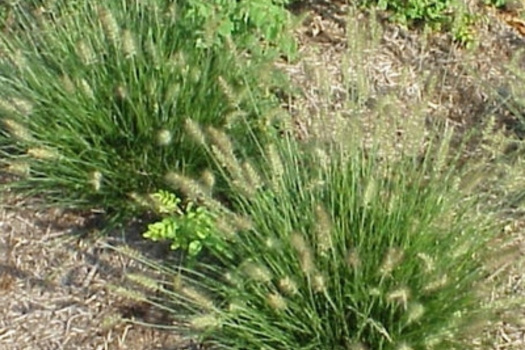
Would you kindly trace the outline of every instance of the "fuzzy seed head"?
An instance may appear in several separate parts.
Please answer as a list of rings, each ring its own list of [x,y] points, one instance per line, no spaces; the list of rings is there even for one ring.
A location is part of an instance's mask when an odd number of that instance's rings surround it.
[[[235,238],[237,233],[236,229],[226,220],[223,218],[221,218],[215,222],[216,229],[220,232],[222,236],[226,238],[227,240],[231,240]]]
[[[398,346],[397,346],[396,350],[413,350],[413,348],[409,346],[409,345],[405,343],[402,343]]]
[[[225,129],[230,129],[235,125],[237,124],[239,120],[241,120],[247,116],[248,114],[243,110],[234,110],[229,112],[224,115],[224,125]]]
[[[40,26],[45,26],[46,24],[45,17],[44,19],[44,14],[46,11],[46,9],[42,6],[38,6],[40,7],[36,7],[33,11],[31,11],[32,14],[35,18],[37,22]]]
[[[230,173],[232,183],[237,187],[241,187],[244,182],[241,165],[239,163],[237,159],[233,154],[229,154],[225,153],[216,145],[212,145],[211,148],[212,153],[217,162],[225,169]],[[240,189],[246,189],[248,192],[248,188],[242,188]]]
[[[265,246],[270,250],[276,250],[281,249],[281,241],[278,239],[274,237],[268,237],[265,241]]]
[[[157,131],[157,138],[156,136],[157,142],[157,144],[160,146],[167,146],[171,144],[172,142],[173,137],[171,132],[168,130],[164,129]]]
[[[254,226],[253,222],[252,221],[249,217],[238,215],[234,215],[231,220],[232,220],[232,223],[237,230],[240,231],[248,231],[253,230]]]
[[[91,47],[83,40],[81,40],[77,42],[76,48],[76,52],[78,56],[85,65],[88,66],[94,64],[96,61],[96,57],[95,53]]]
[[[120,33],[120,29],[118,24],[113,14],[110,10],[101,7],[98,11],[98,16],[102,26],[107,39],[109,40],[112,45],[117,46]]]
[[[61,76],[60,77],[60,81],[63,88],[65,92],[69,93],[67,94],[72,94],[75,92],[76,88],[73,82],[69,76],[67,75],[63,75]]]
[[[199,330],[206,330],[211,329],[220,328],[221,324],[220,318],[216,316],[211,314],[207,314],[209,315],[201,315],[193,317],[190,322],[190,326],[194,329]]]
[[[290,236],[290,242],[294,249],[300,254],[301,254],[309,249],[307,244],[306,241],[303,236],[298,233],[292,233]]]
[[[139,302],[144,302],[148,300],[144,294],[134,290],[130,290],[126,288],[119,286],[118,286],[111,285],[107,287],[112,291],[121,296],[132,301]]]
[[[282,176],[284,175],[284,167],[281,159],[275,145],[271,144],[267,148],[267,157],[270,165],[272,185],[274,191],[279,192],[280,188],[281,188],[280,184],[282,180]]]
[[[41,160],[58,160],[61,158],[59,153],[53,150],[47,148],[43,148],[39,147],[41,148],[32,148],[28,149],[27,153],[30,157]]]
[[[214,174],[209,170],[205,170],[201,173],[201,177],[200,179],[203,186],[210,192],[211,192],[214,187],[216,180]]]
[[[177,7],[175,3],[169,5],[167,9],[166,10],[165,15],[167,18],[174,19],[177,17]]]
[[[234,154],[233,145],[229,137],[223,132],[211,126],[206,129],[207,133],[210,137],[212,144],[214,145],[227,156]]]
[[[443,275],[442,276],[426,285],[423,289],[424,292],[433,292],[445,286],[446,286],[449,281],[447,274]]]
[[[443,337],[442,337],[438,335],[432,335],[428,337],[423,342],[427,350],[428,349],[432,349],[443,341]]]
[[[33,109],[33,104],[28,101],[24,99],[16,98],[11,99],[11,101],[14,108],[19,111],[21,115],[25,116],[29,116],[32,113]]]
[[[94,171],[91,175],[91,177],[90,181],[92,185],[94,190],[97,192],[100,190],[102,183],[103,176],[101,172],[99,171]]]
[[[174,291],[180,292],[182,289],[184,285],[182,277],[180,274],[177,274],[173,276],[173,277],[171,285]]]
[[[139,260],[142,258],[142,254],[137,250],[133,248],[132,249],[129,245],[125,245],[121,247],[120,246],[118,251],[124,255],[134,260]]]
[[[397,303],[403,306],[403,307],[406,311],[408,304],[408,300],[410,296],[410,291],[406,288],[401,288],[388,293],[387,297],[387,301]]]
[[[373,288],[371,288],[368,293],[369,293],[370,296],[374,296],[377,297],[382,295],[382,293],[380,289],[375,287]]]
[[[407,312],[407,324],[411,324],[421,319],[425,312],[425,309],[423,305],[419,303],[413,303],[409,305]]]
[[[200,81],[202,76],[201,69],[196,66],[195,66],[191,68],[188,73],[189,77],[189,80],[196,83]]]
[[[369,205],[372,201],[373,200],[376,193],[376,187],[377,187],[375,179],[371,178],[368,182],[368,183],[365,189],[363,200],[365,207]]]
[[[203,191],[205,195],[201,198],[203,206],[215,212],[219,212],[224,213],[228,212],[228,210],[224,205],[224,204],[208,195],[205,194],[207,194],[209,189],[204,187],[203,186],[203,185],[199,183],[201,191]]]
[[[173,68],[177,70],[184,76],[186,75],[189,69],[188,58],[187,60],[186,55],[183,51],[179,51],[179,52],[172,54],[169,59],[170,63],[172,67]]]
[[[186,176],[178,174],[174,172],[169,172],[165,177],[165,181],[170,185],[176,189],[181,191],[188,197],[192,200],[196,200],[200,198],[204,197],[205,191],[198,182],[195,181]]]
[[[78,83],[82,91],[88,98],[93,99],[94,99],[94,93],[90,85],[85,79],[82,79],[78,81]]]
[[[404,255],[402,250],[397,248],[389,248],[386,254],[382,264],[379,271],[381,275],[385,277],[390,275],[396,267],[398,267],[402,260]]]
[[[318,253],[322,256],[326,255],[329,251],[333,249],[332,234],[332,224],[331,219],[329,215],[322,206],[318,205],[315,209],[315,213],[316,223],[315,231],[317,240],[317,247]]]
[[[182,287],[180,291],[182,295],[183,295],[190,299],[195,305],[199,307],[207,310],[211,310],[214,309],[214,303],[207,296],[193,288],[189,287]]]
[[[1,110],[10,114],[18,114],[18,112],[16,108],[13,105],[10,100],[6,99],[0,99],[0,108]]]
[[[434,170],[438,173],[442,171],[446,165],[450,152],[450,146],[452,138],[454,135],[454,131],[452,127],[447,127],[444,133],[443,138],[441,142],[437,151],[436,158],[434,165]]]
[[[326,282],[326,280],[324,276],[320,274],[315,274],[312,279],[312,286],[314,291],[318,293],[325,293],[327,289]]]
[[[323,168],[321,169],[327,170],[331,163],[331,161],[329,157],[326,152],[322,149],[320,148],[316,148],[314,151],[315,156],[316,156],[320,166]]]
[[[227,36],[225,42],[225,46],[228,51],[229,52],[233,53],[234,56],[238,57],[239,55],[238,49],[237,46],[231,37]]]
[[[16,114],[24,116],[28,116],[32,113],[33,105],[29,101],[19,98],[11,98],[7,99],[0,99],[0,108],[6,112],[12,114]]]
[[[434,259],[432,257],[425,253],[418,253],[417,256],[420,260],[421,259],[424,265],[424,271],[427,273],[434,271],[435,267]]]
[[[357,251],[355,248],[353,248],[349,250],[347,254],[346,261],[348,265],[351,269],[356,270],[360,268],[361,264],[361,260]]]
[[[310,250],[306,250],[303,254],[300,255],[300,263],[301,269],[305,275],[310,276],[315,270],[315,266],[314,262],[313,257]]]
[[[281,291],[283,293],[290,296],[297,295],[299,291],[297,285],[294,280],[287,276],[285,277],[280,279],[278,284]]]
[[[34,140],[29,130],[25,127],[19,123],[12,119],[3,119],[2,122],[5,126],[13,138],[14,138],[20,141],[29,142],[33,142]]]
[[[6,171],[11,174],[18,176],[24,177],[29,175],[30,173],[30,167],[28,163],[27,162],[19,161],[13,161],[6,167]]]
[[[361,343],[352,343],[347,346],[347,350],[367,350],[367,348]]]
[[[461,244],[453,250],[452,250],[450,254],[453,259],[457,259],[463,256],[469,252],[472,246],[472,243],[469,242],[465,242]]]
[[[138,284],[139,285],[145,288],[149,291],[154,292],[158,291],[160,287],[158,283],[153,279],[141,274],[140,274],[131,273],[126,275],[127,279]]]
[[[276,311],[283,311],[287,308],[287,304],[285,299],[284,298],[281,294],[274,292],[276,293],[269,293],[267,297],[267,301],[270,307]]]
[[[124,56],[127,59],[131,58],[136,55],[137,51],[135,40],[132,33],[128,30],[124,30],[122,33],[122,44],[123,42],[122,48]]]
[[[309,246],[304,239],[300,234],[295,233],[291,235],[290,240],[292,247],[298,252],[301,269],[306,276],[310,276],[315,270],[315,267],[313,259],[313,255],[311,250]]]
[[[222,76],[218,76],[218,83],[221,90],[226,97],[227,100],[231,107],[238,107],[238,102],[232,87],[230,85]]]
[[[255,191],[261,188],[263,184],[261,178],[258,173],[250,162],[244,162],[243,165],[244,177],[247,183],[247,186],[251,188]]]
[[[233,302],[228,305],[228,311],[235,314],[241,313],[246,311],[246,307],[245,307],[244,303],[238,302]]]
[[[118,100],[123,101],[127,99],[128,97],[128,92],[125,86],[121,85],[119,85],[114,89],[115,96]]]
[[[230,272],[228,272],[224,274],[224,280],[231,286],[238,288],[244,284],[244,282],[242,278],[239,274],[235,274]]]
[[[188,134],[193,140],[193,141],[202,146],[206,145],[206,140],[201,128],[194,120],[187,118],[184,123],[184,126],[185,130]]]
[[[252,262],[245,262],[243,268],[244,273],[251,279],[255,281],[263,283],[267,283],[271,282],[272,278],[271,272],[265,267],[259,264]]]

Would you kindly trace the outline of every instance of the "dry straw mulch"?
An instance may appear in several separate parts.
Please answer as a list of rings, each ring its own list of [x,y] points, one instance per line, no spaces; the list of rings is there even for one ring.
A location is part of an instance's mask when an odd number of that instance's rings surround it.
[[[33,201],[17,199],[8,193],[3,193],[2,204],[0,211],[0,350],[51,350],[66,349],[99,350],[106,349],[167,350],[198,349],[175,333],[125,323],[120,320],[124,317],[151,323],[169,324],[169,319],[157,312],[147,305],[134,303],[125,300],[108,290],[108,284],[120,285],[124,283],[123,274],[131,272],[146,272],[134,262],[102,247],[104,243],[122,244],[122,239],[108,237],[88,238],[86,230],[94,227],[89,221],[92,215],[73,213],[57,210],[42,210],[25,207]],[[166,253],[165,247],[136,243],[141,250],[155,257]],[[134,244],[129,236],[126,244]]]

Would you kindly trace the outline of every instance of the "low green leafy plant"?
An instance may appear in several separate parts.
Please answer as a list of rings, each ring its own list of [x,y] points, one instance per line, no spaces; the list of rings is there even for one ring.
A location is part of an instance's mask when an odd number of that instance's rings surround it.
[[[293,25],[291,14],[284,8],[290,0],[254,0],[248,1],[210,0],[191,0],[184,2],[183,8],[185,15],[183,19],[189,19],[191,23],[204,23],[214,16],[215,26],[210,26],[204,31],[209,43],[216,43],[232,35],[239,45],[267,51],[273,47],[277,49],[275,53],[292,57],[296,51],[296,45],[294,37],[289,34],[289,30]],[[200,45],[206,44],[200,41]],[[221,14],[216,17],[216,13]],[[261,45],[264,41],[265,45]]]
[[[214,225],[215,221],[214,217],[210,211],[201,206],[196,206],[190,202],[185,205],[184,210],[181,206],[181,199],[172,193],[161,190],[151,195],[150,198],[154,207],[156,212],[164,217],[163,219],[148,225],[148,229],[142,236],[153,241],[167,241],[171,242],[171,249],[186,251],[190,258],[196,257],[204,247],[210,247],[214,250],[222,250],[223,246],[217,238]]]
[[[220,212],[216,225],[219,234],[227,242],[229,255],[219,251],[210,251],[216,260],[212,263],[201,262],[188,269],[157,264],[141,257],[140,253],[124,248],[126,253],[171,277],[158,281],[134,275],[129,278],[154,292],[156,296],[127,293],[134,298],[146,300],[168,311],[183,329],[199,336],[204,343],[219,349],[300,349],[365,349],[388,350],[429,349],[470,349],[480,330],[519,300],[488,302],[494,283],[488,278],[493,272],[519,256],[519,248],[504,245],[499,217],[487,207],[490,196],[477,190],[477,184],[483,184],[486,169],[459,164],[450,143],[454,134],[449,128],[429,139],[423,154],[402,153],[398,158],[386,158],[378,151],[383,141],[378,139],[368,149],[351,140],[322,144],[315,142],[305,146],[287,135],[267,145],[256,159],[241,159],[233,153],[227,135],[216,130],[197,138],[222,168],[222,175],[232,189],[228,209],[198,185],[198,181],[175,174],[167,174],[171,184],[191,198],[198,198],[208,207]],[[478,181],[467,180],[474,174]]]
[[[422,1],[412,0],[408,1],[398,0],[364,0],[359,2],[363,6],[376,6],[380,9],[392,12],[392,20],[399,23],[409,26],[418,25],[424,25],[437,29],[441,28],[444,24],[450,23],[451,19],[450,12],[452,8],[453,0],[426,0]]]
[[[506,6],[509,1],[505,0],[485,0],[484,2],[485,4],[494,6],[497,8],[502,8]]]
[[[434,30],[439,30],[451,32],[455,41],[467,45],[473,44],[474,38],[472,29],[476,19],[473,15],[462,10],[457,1],[453,0],[411,0],[407,1],[403,0],[365,0],[360,2],[364,6],[376,5],[379,9],[388,11],[392,14],[391,18],[393,21],[409,27],[428,27]]]
[[[219,10],[195,21],[177,1],[143,1],[61,0],[43,3],[36,0],[16,3],[11,10],[15,24],[0,36],[0,72],[2,83],[0,94],[0,169],[22,176],[8,185],[31,194],[45,195],[48,204],[80,208],[102,207],[116,215],[133,215],[134,208],[127,199],[131,192],[150,193],[166,186],[162,175],[170,169],[191,173],[208,165],[205,153],[188,144],[183,122],[188,117],[202,125],[225,126],[237,134],[240,143],[246,135],[246,120],[262,133],[270,132],[266,125],[278,102],[272,91],[278,77],[283,77],[273,67],[273,58],[253,51],[249,54],[225,34],[219,43],[201,46],[197,43],[207,41],[204,32],[212,30],[225,14]],[[236,121],[241,114],[244,122]]]

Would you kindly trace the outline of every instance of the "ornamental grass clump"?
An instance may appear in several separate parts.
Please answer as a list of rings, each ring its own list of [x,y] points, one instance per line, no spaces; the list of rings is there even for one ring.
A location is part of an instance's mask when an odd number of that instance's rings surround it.
[[[208,249],[208,258],[188,269],[155,263],[133,252],[132,256],[168,276],[158,281],[151,302],[172,314],[176,328],[189,331],[214,349],[331,349],[336,350],[359,349],[389,350],[428,349],[474,349],[472,341],[501,311],[524,300],[499,300],[497,304],[488,300],[494,286],[488,276],[518,257],[516,249],[503,248],[504,237],[500,237],[502,222],[482,191],[462,179],[472,168],[451,151],[452,130],[446,126],[440,132],[429,136],[423,153],[417,156],[400,150],[396,158],[379,156],[380,139],[364,149],[359,142],[301,143],[286,135],[261,149],[259,157],[246,160],[227,152],[222,134],[201,131],[201,140],[223,170],[222,177],[232,188],[227,207],[208,206],[217,212],[216,235],[226,242],[226,250]],[[244,164],[253,164],[250,171],[257,174],[255,183],[242,169]],[[235,219],[240,217],[250,224],[240,227]],[[201,195],[203,206],[209,201],[207,195]],[[478,175],[483,176],[483,169],[476,168]]]
[[[164,174],[169,170],[191,173],[206,166],[205,154],[188,142],[183,120],[188,118],[203,125],[226,126],[242,139],[245,135],[244,124],[236,122],[235,117],[241,115],[251,124],[266,127],[263,116],[266,110],[275,106],[275,100],[269,91],[274,77],[271,60],[262,53],[247,53],[249,47],[238,47],[233,39],[226,36],[206,38],[207,26],[217,26],[224,14],[213,12],[195,22],[174,1],[60,1],[26,1],[11,5],[11,16],[13,23],[0,37],[0,76],[2,88],[0,94],[0,168],[22,177],[8,186],[22,189],[31,194],[46,195],[47,203],[73,207],[102,207],[131,215],[128,198],[131,192],[150,193],[165,187]]]

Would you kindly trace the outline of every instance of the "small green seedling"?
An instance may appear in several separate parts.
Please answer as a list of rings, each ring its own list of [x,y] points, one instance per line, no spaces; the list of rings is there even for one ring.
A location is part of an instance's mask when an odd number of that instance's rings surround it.
[[[216,249],[221,246],[214,233],[214,215],[209,211],[203,207],[196,207],[194,203],[187,203],[183,209],[181,205],[182,201],[175,195],[167,191],[160,190],[150,196],[155,208],[156,212],[165,216],[162,220],[156,222],[148,225],[148,229],[142,236],[153,241],[161,241],[166,240],[171,241],[171,249],[176,250],[180,249],[188,253],[191,258],[196,257],[206,245],[214,245]]]

